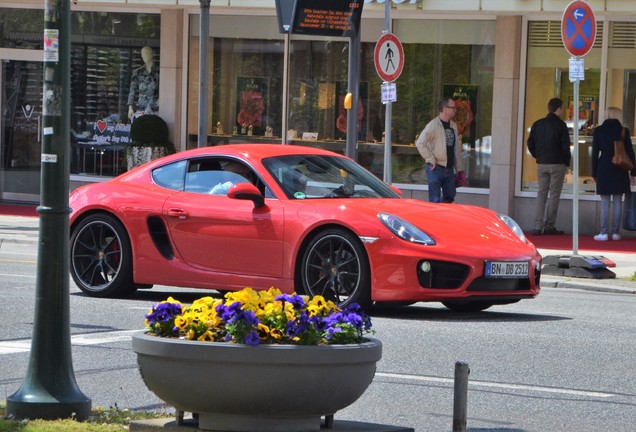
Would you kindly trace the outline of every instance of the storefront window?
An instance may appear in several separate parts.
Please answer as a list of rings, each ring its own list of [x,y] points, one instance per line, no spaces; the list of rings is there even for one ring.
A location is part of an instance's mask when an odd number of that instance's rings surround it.
[[[25,10],[25,9],[3,9],[0,9],[0,46],[3,48],[26,49],[40,50],[43,49],[43,35],[42,30],[44,26],[44,14],[42,10],[36,9]]]
[[[281,143],[283,77],[284,41],[278,31],[276,17],[222,16],[210,16],[209,96],[208,144],[213,145],[252,141]],[[199,16],[192,16],[190,20],[189,72],[187,130],[188,134],[188,149],[197,146],[198,121],[199,39]]]
[[[274,17],[211,17],[210,81],[209,100],[211,106],[207,141],[210,145],[237,142],[283,142],[322,147],[341,153],[345,153],[347,122],[343,101],[348,89],[349,39],[290,35],[288,83],[283,83],[284,41]],[[423,161],[414,144],[416,136],[437,113],[436,104],[443,96],[454,97],[460,108],[458,118],[470,187],[488,187],[490,161],[491,109],[494,63],[495,22],[397,20],[394,26],[395,32],[403,42],[406,60],[403,72],[397,82],[397,100],[392,107],[392,183],[426,185]],[[358,161],[379,177],[383,178],[385,111],[380,94],[382,82],[375,69],[373,56],[376,42],[383,30],[384,20],[366,19],[362,25],[359,100],[355,109],[358,120]],[[190,25],[188,107],[188,147],[196,147],[198,126],[198,84],[199,63],[198,16],[192,15]],[[283,96],[287,92],[286,130],[283,130]]]
[[[157,113],[158,108],[160,15],[95,12],[74,12],[72,16],[71,71],[71,134],[72,154],[71,173],[106,176],[118,175],[126,170],[125,149],[130,143],[130,130],[131,120],[145,113]]]
[[[622,108],[624,117],[622,121],[633,135],[636,124],[636,22],[609,22],[608,72],[607,76],[606,107],[612,106]]]
[[[597,22],[597,36],[594,48],[584,57],[585,73],[584,80],[579,81],[579,94],[578,109],[575,109],[574,94],[574,85],[569,78],[569,55],[565,49],[561,37],[561,21],[530,21],[528,31],[526,93],[523,138],[523,154],[522,191],[534,191],[538,189],[537,182],[536,163],[527,149],[526,142],[532,123],[547,114],[547,104],[550,98],[557,97],[564,101],[564,120],[572,132],[575,112],[578,111],[579,141],[579,180],[581,193],[594,193],[595,185],[591,177],[591,153],[592,135],[594,128],[598,123],[602,106],[600,102],[601,68],[601,37],[603,30],[603,22]],[[564,185],[564,192],[571,192],[573,187],[573,178],[569,172]]]
[[[412,146],[417,136],[428,122],[438,115],[437,102],[444,97],[454,97],[458,110],[455,120],[462,138],[464,165],[469,187],[489,188],[495,41],[496,21],[424,20],[397,20],[394,25],[394,32],[400,39],[404,47],[405,59],[404,71],[397,81],[398,102],[394,104],[392,120],[394,144]],[[396,182],[413,183],[426,183],[426,175],[419,153],[412,151],[409,157],[403,157],[401,165],[396,172]]]

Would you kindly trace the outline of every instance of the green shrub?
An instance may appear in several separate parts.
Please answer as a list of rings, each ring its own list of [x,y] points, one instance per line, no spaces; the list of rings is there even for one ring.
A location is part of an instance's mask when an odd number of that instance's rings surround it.
[[[169,131],[167,123],[163,119],[157,115],[151,114],[146,114],[135,119],[132,124],[130,132],[131,136],[131,142],[133,146],[165,147],[169,153],[174,153],[174,147],[169,139]]]

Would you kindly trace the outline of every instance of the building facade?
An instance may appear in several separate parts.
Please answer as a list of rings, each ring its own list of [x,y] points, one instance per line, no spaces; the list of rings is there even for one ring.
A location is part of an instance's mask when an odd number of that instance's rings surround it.
[[[566,101],[566,122],[571,125],[577,110],[579,118],[579,177],[567,176],[557,226],[568,231],[572,224],[573,182],[579,180],[579,230],[583,235],[597,232],[598,201],[591,176],[591,130],[602,121],[606,106],[622,107],[625,125],[634,131],[636,112],[636,4],[630,0],[588,0],[596,16],[597,36],[592,50],[584,57],[585,67],[577,109],[569,74],[569,57],[561,38],[561,18],[569,1],[545,0],[392,0],[389,25],[404,47],[404,70],[396,82],[397,99],[391,106],[391,182],[402,189],[407,197],[427,199],[426,173],[414,144],[417,134],[436,113],[436,102],[445,96],[455,98],[468,184],[459,190],[457,201],[487,207],[512,215],[524,229],[532,229],[536,191],[536,166],[525,145],[530,124],[547,113],[547,100],[556,96]],[[160,115],[169,124],[172,141],[180,151],[197,146],[199,121],[200,4],[198,0],[72,1],[71,186],[103,180],[125,171],[124,154],[129,141],[130,122],[138,115],[150,112]],[[344,96],[347,92],[350,38],[300,35],[281,32],[274,0],[212,0],[209,8],[207,144],[216,145],[239,142],[271,142],[317,146],[344,153],[347,129]],[[0,1],[0,45],[2,105],[0,160],[0,200],[37,202],[39,195],[39,119],[42,101],[43,1]],[[365,0],[360,31],[359,101],[352,111],[357,117],[357,161],[381,178],[384,174],[385,108],[381,100],[381,82],[374,65],[374,49],[387,24],[384,1]]]

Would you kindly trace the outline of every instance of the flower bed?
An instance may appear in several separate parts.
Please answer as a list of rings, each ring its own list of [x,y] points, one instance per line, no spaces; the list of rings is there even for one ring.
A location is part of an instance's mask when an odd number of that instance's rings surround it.
[[[311,298],[295,294],[284,294],[279,290],[274,288],[264,291],[256,291],[248,287],[239,291],[227,293],[224,299],[217,299],[208,296],[198,299],[190,306],[185,306],[171,297],[155,306],[146,316],[146,325],[149,333],[165,337],[177,337],[189,340],[243,343],[249,345],[272,344],[315,345],[360,343],[371,328],[371,320],[357,304],[341,309],[334,303],[319,296]]]

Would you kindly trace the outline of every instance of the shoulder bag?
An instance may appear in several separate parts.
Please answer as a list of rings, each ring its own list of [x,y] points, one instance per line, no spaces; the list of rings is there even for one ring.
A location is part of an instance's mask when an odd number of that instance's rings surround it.
[[[631,171],[634,167],[633,163],[627,154],[625,148],[624,140],[625,128],[622,128],[621,139],[614,141],[614,155],[611,162],[621,169],[625,171]]]

